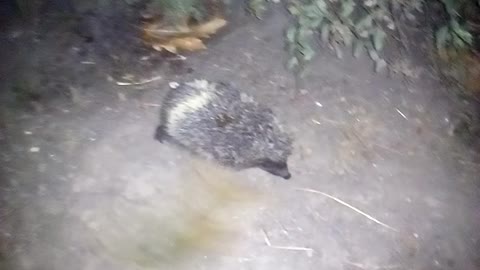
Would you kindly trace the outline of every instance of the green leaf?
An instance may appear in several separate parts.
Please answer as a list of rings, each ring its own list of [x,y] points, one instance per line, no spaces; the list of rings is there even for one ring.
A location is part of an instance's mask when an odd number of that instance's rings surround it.
[[[287,11],[288,9],[289,13],[295,16],[296,16],[300,13],[299,9],[295,6],[294,5],[290,5],[289,7],[288,5]]]
[[[383,70],[387,65],[386,61],[382,59],[377,59],[379,60],[375,61],[375,72],[377,73]]]
[[[455,32],[461,29],[461,27],[459,23],[456,19],[451,19],[450,21],[450,25],[453,31]]]
[[[464,41],[464,40],[459,37],[457,36],[459,35],[454,35],[453,38],[453,43],[456,48],[465,48],[467,44]]]
[[[296,41],[301,45],[309,43],[311,32],[308,28],[303,27],[299,27],[297,31],[298,31],[297,34]]]
[[[328,24],[323,24],[323,26],[321,28],[321,39],[323,43],[327,44],[329,42],[330,30],[330,25]]]
[[[370,57],[373,61],[376,61],[380,59],[380,58],[377,52],[374,48],[369,48],[368,51],[368,53]]]
[[[357,32],[357,35],[364,39],[368,38],[369,34],[369,32],[365,30],[359,32]]]
[[[358,21],[355,27],[357,31],[358,32],[362,30],[364,30],[371,27],[373,22],[373,18],[372,15],[368,14]]]
[[[305,16],[300,16],[298,21],[300,26],[307,26],[307,27],[311,24],[310,21],[311,21],[310,18],[309,18]]]
[[[303,8],[303,9],[305,16],[306,16],[313,19],[318,17],[319,16],[323,16],[323,12],[319,11],[319,10],[315,4],[311,4],[309,5],[305,5]]]
[[[339,31],[343,39],[344,44],[347,46],[351,46],[353,41],[353,36],[350,30],[347,26],[342,26]]]
[[[305,44],[301,50],[301,52],[305,61],[309,61],[314,57],[315,53],[315,52],[312,48],[310,44]]]
[[[361,54],[363,50],[364,46],[364,42],[363,41],[357,40],[353,45],[353,56],[356,58],[358,58]]]
[[[297,58],[296,57],[292,57],[288,62],[287,67],[289,69],[293,69],[299,65],[299,62]]]
[[[442,0],[442,1],[445,6],[446,11],[448,12],[450,16],[455,16],[456,12],[455,3],[456,0]]]
[[[457,36],[461,39],[467,44],[471,46],[473,43],[473,37],[471,33],[466,30],[462,27],[463,28],[460,28],[455,31],[454,31]]]
[[[335,53],[337,57],[337,58],[342,59],[343,57],[343,52],[339,45],[335,43],[334,46]]]
[[[315,3],[319,10],[323,13],[327,12],[327,5],[324,0],[316,0]]]
[[[355,6],[355,4],[353,0],[349,0],[342,3],[342,10],[340,14],[341,17],[343,18],[347,18],[351,15],[354,10]]]
[[[311,28],[317,28],[322,24],[323,20],[323,16],[321,17],[319,17],[315,19],[311,22]]]
[[[436,31],[435,35],[436,37],[436,46],[438,50],[443,49],[445,46],[447,42],[447,41],[450,37],[448,26],[444,26],[442,27]]]
[[[289,43],[293,43],[295,42],[295,38],[297,30],[295,26],[290,26],[287,31],[286,34],[287,40]]]
[[[380,28],[377,28],[375,32],[374,32],[372,36],[372,40],[374,48],[378,51],[380,51],[383,49],[384,43],[386,37],[386,33]]]
[[[266,4],[267,4],[265,0],[249,0],[248,5],[250,12],[254,14],[258,19],[261,19],[267,8],[266,9]],[[180,0],[179,2],[181,2]]]

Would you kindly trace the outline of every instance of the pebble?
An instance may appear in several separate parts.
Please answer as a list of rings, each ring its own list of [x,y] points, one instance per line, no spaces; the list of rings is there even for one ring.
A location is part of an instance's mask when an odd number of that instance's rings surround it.
[[[175,89],[179,87],[179,83],[177,82],[171,81],[173,82],[169,82],[169,86],[171,89]]]

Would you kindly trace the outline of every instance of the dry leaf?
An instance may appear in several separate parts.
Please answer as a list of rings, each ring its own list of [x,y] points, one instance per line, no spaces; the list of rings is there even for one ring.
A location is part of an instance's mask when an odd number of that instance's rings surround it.
[[[152,22],[154,23],[149,23],[145,24],[143,28],[144,32],[145,35],[155,39],[163,39],[171,37],[177,37],[181,35],[190,35],[192,31],[189,27],[181,26],[170,26],[164,25],[160,22]]]
[[[217,17],[205,23],[191,27],[192,30],[197,36],[202,37],[208,37],[211,35],[216,33],[220,28],[224,27],[227,23],[227,21],[221,18]]]
[[[184,37],[182,38],[175,38],[171,39],[164,43],[158,43],[153,45],[153,48],[159,51],[163,50],[163,49],[168,51],[172,53],[176,53],[178,50],[191,51],[196,51],[206,49],[206,47],[203,42],[199,39],[194,37]]]
[[[143,28],[143,38],[145,43],[158,51],[166,50],[172,53],[176,53],[179,51],[196,51],[206,49],[206,47],[201,38],[207,38],[216,33],[221,28],[227,24],[227,21],[219,17],[215,17],[204,23],[195,25],[191,25],[187,27],[167,26],[162,24],[162,22],[158,21],[151,23],[145,24]]]

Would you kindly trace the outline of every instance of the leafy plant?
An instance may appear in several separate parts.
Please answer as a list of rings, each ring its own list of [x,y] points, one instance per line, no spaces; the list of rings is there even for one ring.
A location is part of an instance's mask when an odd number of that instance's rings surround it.
[[[465,24],[460,24],[461,16],[458,10],[460,9],[459,4],[462,1],[448,0],[441,0],[449,17],[448,23],[444,25],[437,30],[435,34],[437,50],[441,51],[448,47],[451,47],[455,49],[463,49],[467,48],[473,44],[473,36],[468,30]]]
[[[443,26],[437,30],[436,35],[436,43],[437,49],[441,50],[448,46],[452,46],[456,49],[462,49],[472,45],[473,41],[473,37],[471,33],[466,29],[464,25],[460,25],[460,23],[455,19],[450,19],[449,23]]]
[[[422,12],[424,8],[425,0],[283,0],[293,19],[285,34],[290,57],[287,64],[288,68],[298,72],[303,73],[306,64],[314,58],[319,44],[332,50],[338,58],[342,58],[346,50],[350,50],[354,57],[358,57],[365,52],[374,63],[375,71],[379,72],[387,66],[387,62],[383,59],[382,54],[387,39],[391,32],[396,29],[396,21],[400,19],[415,20],[415,13]],[[451,46],[457,49],[469,47],[473,42],[473,37],[462,20],[460,7],[466,3],[479,0],[440,0],[444,5],[449,17],[448,23],[439,28],[435,34],[437,48],[442,49]],[[151,5],[163,10],[169,19],[178,23],[175,25],[184,25],[181,18],[200,16],[202,12],[204,1],[200,0],[151,0]],[[245,0],[251,13],[261,20],[271,1],[277,3],[281,0]],[[391,13],[395,14],[395,21]]]
[[[34,19],[39,8],[42,2],[39,0],[15,0],[15,3],[19,11],[21,16],[26,19]]]
[[[351,49],[353,56],[357,57],[366,52],[374,63],[376,73],[382,70],[388,65],[381,55],[390,32],[396,29],[396,21],[402,19],[415,20],[415,13],[423,12],[426,0],[285,0],[289,12],[293,17],[293,21],[288,28],[285,34],[290,58],[287,64],[288,68],[303,73],[306,64],[313,59],[317,50],[318,42],[334,51],[338,58],[343,58],[346,49]],[[473,36],[468,30],[466,24],[462,22],[462,16],[459,11],[461,6],[479,0],[438,0],[443,3],[449,16],[449,22],[438,29],[435,35],[437,48],[440,49],[451,46],[457,49],[465,48],[473,44]],[[267,8],[267,3],[273,0],[248,0],[249,7],[253,14],[260,18]],[[393,19],[394,12],[396,20]]]
[[[362,1],[346,0],[339,0],[335,1],[327,0],[312,0],[308,1],[290,1],[288,9],[295,19],[295,24],[288,29],[286,34],[289,51],[292,56],[288,64],[289,68],[296,68],[303,69],[303,65],[312,59],[315,54],[311,44],[318,33],[322,43],[333,49],[338,59],[343,57],[345,47],[352,49],[352,53],[356,57],[360,56],[362,52],[366,50],[368,54],[375,64],[375,70],[379,71],[386,67],[386,62],[379,54],[383,49],[387,35],[386,30],[393,30],[395,26],[389,12],[388,5],[389,1],[383,0],[366,0]]]
[[[258,18],[261,19],[266,11],[268,2],[274,2],[276,3],[281,1],[279,0],[247,0],[248,2],[248,10],[254,15]]]
[[[425,1],[423,0],[394,0],[392,1],[391,2],[391,9],[395,11],[399,11],[401,15],[409,20],[413,20],[417,17],[413,14],[416,12],[422,12],[424,7]]]

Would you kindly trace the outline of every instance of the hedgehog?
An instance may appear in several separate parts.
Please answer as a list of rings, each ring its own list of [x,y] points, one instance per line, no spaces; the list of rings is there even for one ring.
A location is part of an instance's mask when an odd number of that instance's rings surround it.
[[[258,103],[250,96],[238,90],[229,83],[223,82],[212,82],[205,80],[194,80],[194,81],[178,84],[167,93],[160,110],[160,123],[156,129],[154,138],[161,143],[165,142],[182,148],[197,156],[216,162],[223,166],[238,170],[253,168],[258,168],[276,176],[289,180],[291,176],[288,166],[287,161],[292,151],[292,138],[283,128],[270,108]]]

